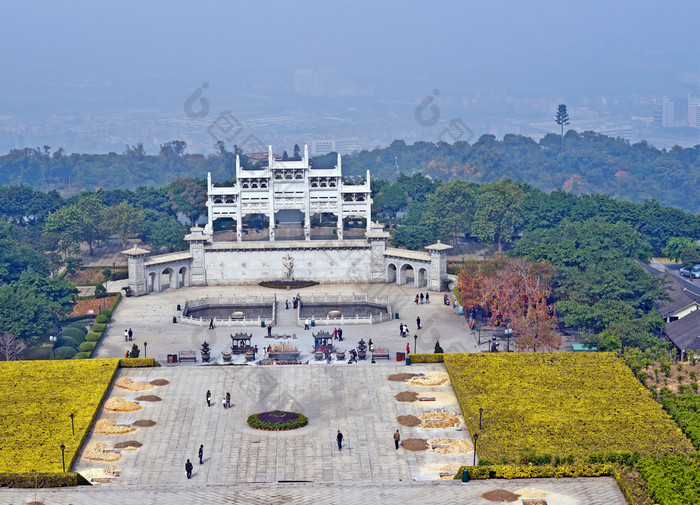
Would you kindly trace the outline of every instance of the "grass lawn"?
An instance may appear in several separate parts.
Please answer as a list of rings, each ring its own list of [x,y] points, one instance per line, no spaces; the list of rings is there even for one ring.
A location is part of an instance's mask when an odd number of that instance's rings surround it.
[[[693,451],[693,447],[677,425],[633,375],[630,369],[612,353],[480,353],[476,354],[445,354],[445,363],[470,432],[478,433],[477,452],[480,458],[496,463],[519,463],[527,450],[562,458],[572,455],[577,463],[584,463],[588,454],[617,451],[636,451],[648,455],[676,454]],[[483,408],[482,429],[479,428],[479,407]]]
[[[65,461],[67,472],[77,454],[118,366],[119,360],[107,360],[24,361],[0,362],[0,401],[3,411],[0,421],[0,473],[15,472],[62,472],[61,444],[65,445]],[[75,434],[72,433],[70,414],[74,413]]]

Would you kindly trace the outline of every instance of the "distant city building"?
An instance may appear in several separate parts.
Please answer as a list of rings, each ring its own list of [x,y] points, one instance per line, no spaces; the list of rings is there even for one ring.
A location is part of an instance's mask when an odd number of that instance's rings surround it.
[[[317,156],[327,154],[331,152],[336,152],[340,154],[349,154],[354,152],[360,150],[358,138],[349,138],[345,139],[330,140],[328,139],[312,141],[312,152],[314,156]]]
[[[696,128],[700,128],[700,97],[694,96],[688,96],[688,126]]]
[[[311,96],[324,96],[332,94],[336,92],[337,86],[336,70],[332,69],[323,69],[319,70],[305,69],[296,69],[294,73],[295,81],[295,91],[297,94]]]
[[[654,126],[665,128],[669,128],[674,127],[674,104],[672,100],[665,96],[664,96],[654,101],[653,118],[653,122]]]

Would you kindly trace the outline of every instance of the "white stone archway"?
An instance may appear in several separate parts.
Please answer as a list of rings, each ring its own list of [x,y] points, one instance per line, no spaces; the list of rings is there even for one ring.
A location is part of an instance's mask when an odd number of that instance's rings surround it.
[[[428,271],[424,268],[419,268],[417,272],[416,278],[415,281],[415,286],[420,288],[428,285]]]
[[[177,288],[185,287],[189,285],[189,274],[187,266],[183,266],[178,270],[177,281]]]
[[[172,287],[173,287],[173,281],[177,281],[176,277],[172,268],[168,267],[163,269],[160,275],[160,286],[159,291],[163,291]]]
[[[386,268],[386,282],[389,283],[393,283],[397,282],[397,268],[395,264],[393,263],[389,263]]]
[[[148,293],[156,292],[160,290],[159,282],[159,278],[157,274],[155,272],[151,272],[148,277],[147,288]]]

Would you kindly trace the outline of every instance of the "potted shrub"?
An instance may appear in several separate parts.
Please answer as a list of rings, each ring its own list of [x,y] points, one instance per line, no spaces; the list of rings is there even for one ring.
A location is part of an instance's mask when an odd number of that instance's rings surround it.
[[[200,350],[201,352],[202,362],[209,362],[210,360],[210,346],[206,340],[205,340],[202,345]]]
[[[357,347],[358,357],[359,359],[364,360],[366,359],[366,355],[367,345],[362,338],[358,343]]]

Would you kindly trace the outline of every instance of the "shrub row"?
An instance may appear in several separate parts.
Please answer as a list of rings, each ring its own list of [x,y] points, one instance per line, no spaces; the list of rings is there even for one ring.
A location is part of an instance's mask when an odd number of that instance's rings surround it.
[[[315,286],[319,284],[318,282],[314,281],[264,281],[259,283],[260,286],[269,288],[278,289],[298,289]]]
[[[444,354],[440,353],[438,354],[409,354],[410,359],[411,363],[433,363],[444,362]]]
[[[91,485],[83,476],[78,473],[70,472],[72,473],[0,473],[0,487],[17,488],[34,488],[35,486],[40,488],[59,487],[86,485]]]
[[[595,477],[613,475],[614,470],[612,466],[608,464],[588,464],[586,465],[564,465],[556,467],[548,466],[526,466],[506,465],[464,466],[460,468],[454,478],[460,480],[462,477],[462,471],[468,471],[471,479],[479,480],[496,478],[509,479],[532,478]]]
[[[308,424],[308,418],[302,414],[298,414],[298,417],[290,421],[283,423],[273,423],[264,421],[258,418],[258,414],[254,414],[248,417],[247,422],[252,428],[271,431],[281,431],[290,430],[302,427]]]
[[[155,367],[160,366],[155,360],[154,358],[119,358],[119,367],[124,368],[147,367]]]

